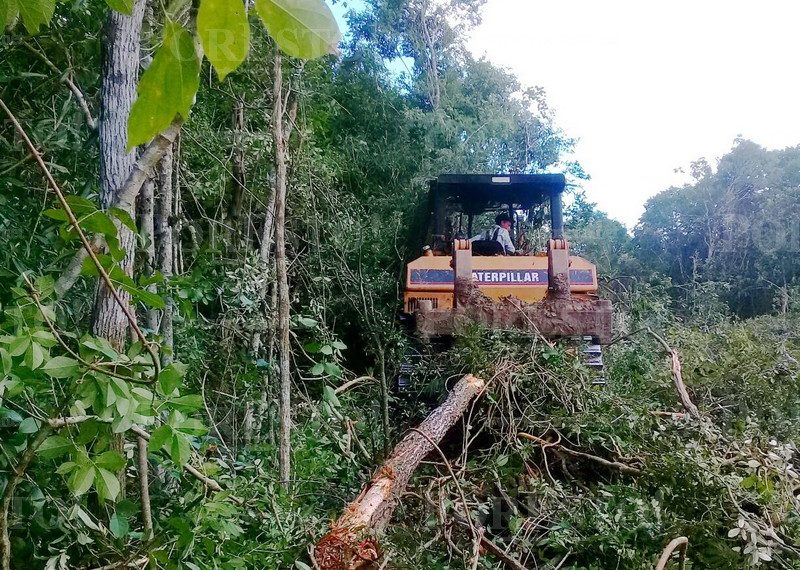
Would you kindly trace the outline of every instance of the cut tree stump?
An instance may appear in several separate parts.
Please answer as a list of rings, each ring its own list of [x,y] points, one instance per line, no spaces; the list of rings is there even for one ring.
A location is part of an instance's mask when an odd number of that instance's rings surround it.
[[[381,555],[379,546],[374,537],[384,531],[390,520],[393,512],[412,475],[424,458],[435,448],[434,443],[438,444],[449,430],[463,415],[472,400],[481,393],[485,385],[485,381],[468,374],[457,383],[444,403],[431,413],[417,429],[407,434],[376,473],[357,499],[350,504],[324,537],[317,544],[314,550],[315,564],[321,570],[366,570],[375,566]]]

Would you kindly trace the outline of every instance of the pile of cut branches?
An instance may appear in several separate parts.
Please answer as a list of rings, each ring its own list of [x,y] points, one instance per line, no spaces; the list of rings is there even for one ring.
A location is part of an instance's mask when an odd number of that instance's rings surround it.
[[[419,398],[435,404],[433,395],[443,379],[471,372],[487,381],[483,396],[470,404],[456,426],[416,473],[382,544],[393,568],[436,567],[447,559],[449,567],[492,568],[499,564],[509,568],[654,568],[664,548],[678,535],[689,538],[689,558],[697,567],[737,568],[770,564],[783,568],[799,568],[800,509],[796,446],[761,431],[756,420],[744,413],[735,427],[720,418],[713,399],[701,399],[684,382],[679,356],[659,334],[615,346],[607,359],[611,364],[606,387],[593,386],[591,374],[581,363],[574,345],[553,345],[537,338],[476,331],[448,352],[431,356],[419,369],[415,382]]]

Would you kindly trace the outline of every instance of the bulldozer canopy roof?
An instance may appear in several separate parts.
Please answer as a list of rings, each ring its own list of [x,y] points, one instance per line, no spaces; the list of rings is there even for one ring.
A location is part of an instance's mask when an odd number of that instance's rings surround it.
[[[519,209],[528,209],[547,200],[552,196],[563,192],[566,182],[563,174],[524,174],[502,175],[472,175],[448,174],[431,181],[431,191],[434,202],[444,201],[458,204],[464,213],[477,214],[487,211],[510,206]]]

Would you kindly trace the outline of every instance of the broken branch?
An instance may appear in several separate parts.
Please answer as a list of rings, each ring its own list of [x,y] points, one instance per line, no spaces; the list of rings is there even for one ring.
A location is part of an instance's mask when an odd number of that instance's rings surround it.
[[[468,374],[456,384],[445,402],[430,414],[419,426],[406,435],[383,465],[377,471],[370,482],[362,491],[358,498],[347,507],[341,517],[332,525],[331,529],[315,546],[315,561],[322,570],[346,570],[375,563],[380,557],[378,543],[372,538],[366,538],[369,534],[382,532],[388,524],[399,499],[412,475],[424,458],[429,454],[464,413],[471,401],[482,392],[485,385],[485,381]]]
[[[699,410],[690,397],[682,376],[682,368],[679,356],[676,350],[669,346],[665,339],[656,333],[651,328],[647,328],[647,332],[659,343],[671,358],[671,366],[673,381],[683,406],[689,414],[694,418],[700,420],[702,417]]]
[[[643,472],[639,469],[623,463],[615,461],[610,461],[600,457],[568,448],[559,443],[553,443],[536,436],[523,432],[519,432],[517,437],[534,442],[542,446],[551,448],[570,456],[591,461],[625,474],[634,475],[639,475]]]

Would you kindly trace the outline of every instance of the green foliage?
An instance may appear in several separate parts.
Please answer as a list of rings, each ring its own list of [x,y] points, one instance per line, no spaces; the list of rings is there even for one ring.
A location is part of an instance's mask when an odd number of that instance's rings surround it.
[[[187,119],[199,85],[200,62],[197,56],[192,36],[181,25],[168,20],[165,25],[163,42],[152,62],[143,75],[137,90],[138,96],[132,108],[129,120],[128,147],[133,148],[150,140],[157,134],[165,130],[176,117]]]
[[[676,284],[705,283],[722,283],[725,288],[722,297],[733,311],[741,316],[752,316],[769,312],[777,292],[788,290],[800,276],[796,253],[800,245],[796,224],[798,197],[797,165],[800,161],[798,147],[769,151],[750,141],[737,139],[731,151],[720,159],[715,171],[704,160],[694,164],[694,183],[666,190],[649,200],[635,233],[634,245],[637,257],[644,268],[669,275]],[[684,300],[678,291],[676,297]]]
[[[129,15],[132,13],[134,2],[134,0],[105,0],[109,7],[121,13]]]
[[[270,34],[282,51],[293,57],[304,59],[314,59],[324,55],[338,52],[338,44],[341,39],[341,33],[330,9],[323,0],[256,0],[255,7]]]
[[[0,0],[0,30],[5,30],[5,28],[13,22],[17,15],[16,0]]]
[[[244,3],[232,2],[225,0],[203,0],[197,15],[197,32],[205,54],[216,70],[220,81],[223,81],[228,74],[238,68],[248,55],[250,41],[250,29]]]
[[[128,121],[128,147],[133,148],[148,141],[167,128],[176,117],[187,119],[199,86],[201,61],[197,55],[192,36],[182,26],[168,18],[164,27],[163,42],[152,62],[143,75],[137,90],[138,94]],[[303,59],[313,59],[336,51],[341,35],[332,13],[323,0],[298,0],[286,1],[260,0],[256,5],[256,9],[279,47],[290,55]],[[250,32],[245,7],[235,2],[219,0],[202,0],[196,22],[198,36],[205,53],[217,71],[220,80],[239,67],[249,52]]]
[[[583,194],[577,193],[566,211],[567,219],[566,228],[569,237],[572,254],[584,257],[596,265],[601,279],[620,275],[641,274],[638,265],[633,256],[632,239],[624,225],[596,209],[596,204],[587,201]]]
[[[5,13],[5,20],[0,20],[0,28],[4,28],[16,19],[17,14],[19,14],[27,31],[31,34],[37,34],[43,25],[47,25],[53,16],[55,9],[56,0],[4,0],[6,5],[0,4],[0,14]]]
[[[19,497],[31,501],[41,486],[58,493],[62,487],[66,493],[60,501],[81,510],[80,539],[70,547],[74,553],[97,540],[102,542],[105,533],[80,506],[92,495],[100,505],[117,502],[123,490],[118,474],[129,466],[127,457],[110,448],[115,435],[125,433],[134,426],[153,426],[165,422],[153,432],[152,441],[158,442],[166,430],[169,440],[152,447],[154,454],[163,451],[178,468],[189,462],[200,438],[208,431],[199,419],[190,416],[204,404],[195,396],[179,388],[186,368],[177,362],[164,369],[155,392],[149,389],[154,371],[150,356],[136,343],[124,353],[114,349],[106,339],[85,335],[79,339],[73,334],[57,330],[59,309],[55,303],[53,279],[40,276],[29,289],[14,287],[12,301],[5,306],[0,326],[4,333],[1,337],[2,375],[0,380],[2,448],[7,460],[0,462],[0,469],[7,470],[17,462],[27,446],[34,445],[39,467],[32,475],[31,488]],[[130,526],[121,506],[109,524],[112,535],[119,539],[130,536]],[[52,533],[61,525],[71,525],[57,509],[49,515],[53,522],[31,527],[31,532]],[[58,421],[64,415],[74,419],[56,428],[49,427],[50,421]]]
[[[782,380],[794,355],[767,350],[784,330],[774,318],[760,322],[720,325],[710,332],[683,327],[673,329],[684,366],[684,378],[710,421],[706,424],[657,417],[651,412],[674,409],[676,398],[667,361],[650,339],[636,337],[606,353],[608,386],[596,389],[569,345],[551,347],[537,339],[475,330],[463,337],[450,352],[424,357],[414,381],[420,397],[429,401],[439,378],[457,376],[469,370],[492,380],[477,423],[473,417],[474,444],[457,458],[460,487],[494,541],[510,547],[518,555],[556,564],[569,552],[567,567],[577,569],[650,568],[669,539],[681,535],[690,537],[689,559],[696,567],[735,568],[758,566],[776,558],[790,565],[795,562],[794,550],[783,550],[770,531],[772,520],[785,521],[779,533],[796,537],[794,486],[795,470],[786,463],[796,455],[796,383]],[[418,524],[402,525],[392,533],[392,547],[408,567],[436,567],[449,558],[444,551],[418,552],[414,546],[434,535],[439,525],[430,504],[409,500],[402,518],[416,520]],[[416,486],[443,509],[460,509],[459,494],[448,479],[444,484],[436,471],[421,472]],[[582,458],[547,450],[548,443],[643,467],[642,476],[627,477]],[[515,437],[521,431],[543,438],[543,445],[531,444]],[[695,363],[706,358],[715,378],[704,378]],[[407,421],[414,426],[428,411],[424,407],[419,416]]]

